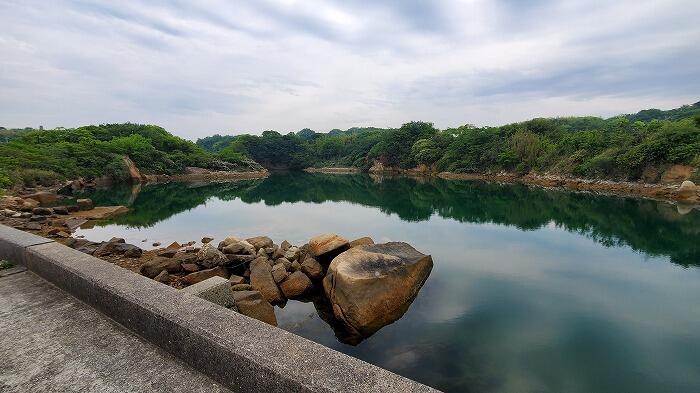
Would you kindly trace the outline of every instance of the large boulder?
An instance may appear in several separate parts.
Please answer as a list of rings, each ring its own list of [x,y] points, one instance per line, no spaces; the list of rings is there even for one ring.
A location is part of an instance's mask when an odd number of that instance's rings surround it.
[[[140,271],[141,274],[147,277],[152,278],[156,277],[161,271],[166,270],[170,273],[180,272],[181,268],[181,262],[175,259],[158,257],[152,260],[147,262],[141,266]]]
[[[698,192],[700,187],[696,186],[692,181],[684,180],[680,186],[677,191],[677,196],[682,199],[688,199],[697,198]]]
[[[283,293],[287,298],[292,299],[299,297],[310,291],[313,287],[313,285],[311,281],[305,274],[300,271],[296,271],[290,275],[283,281],[281,282],[280,287]]]
[[[261,293],[257,291],[244,291],[233,291],[233,295],[236,307],[238,312],[249,317],[254,318],[274,326],[277,326],[277,322],[273,306],[267,302]]]
[[[366,337],[401,317],[407,310],[431,272],[433,264],[431,256],[422,254],[406,243],[400,242],[357,246],[346,251],[335,258],[330,265],[323,281],[324,291],[332,306],[335,317],[348,326],[349,330]]]
[[[208,243],[203,245],[197,254],[197,260],[198,264],[207,268],[211,268],[217,266],[223,266],[229,264],[229,259],[220,251],[210,243]]]
[[[268,302],[274,304],[283,302],[284,299],[271,273],[271,267],[266,257],[259,257],[252,261],[250,265],[250,284],[255,290],[259,291]]]
[[[316,258],[319,262],[327,264],[332,260],[332,258],[349,248],[349,244],[348,240],[336,234],[323,234],[312,238],[309,242],[309,251],[310,255]]]

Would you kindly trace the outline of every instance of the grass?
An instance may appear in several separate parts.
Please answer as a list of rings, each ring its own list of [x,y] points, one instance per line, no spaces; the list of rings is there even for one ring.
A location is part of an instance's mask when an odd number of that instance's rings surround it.
[[[14,267],[14,263],[13,265],[11,262],[4,260],[0,260],[0,270],[7,269]]]

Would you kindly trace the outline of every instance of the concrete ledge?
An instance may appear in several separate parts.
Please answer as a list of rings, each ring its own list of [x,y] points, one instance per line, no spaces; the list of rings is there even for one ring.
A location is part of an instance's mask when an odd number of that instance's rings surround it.
[[[22,258],[28,269],[94,307],[126,327],[188,363],[195,368],[235,391],[274,392],[336,392],[340,391],[365,392],[429,392],[433,389],[287,332],[123,269],[55,242],[45,242],[22,247]],[[36,236],[4,227],[0,237],[15,245],[36,242]],[[6,257],[5,251],[15,252],[14,246],[0,249],[0,257]]]
[[[25,264],[25,249],[30,246],[54,242],[52,240],[15,229],[4,225],[0,225],[0,259],[6,259],[16,264]]]

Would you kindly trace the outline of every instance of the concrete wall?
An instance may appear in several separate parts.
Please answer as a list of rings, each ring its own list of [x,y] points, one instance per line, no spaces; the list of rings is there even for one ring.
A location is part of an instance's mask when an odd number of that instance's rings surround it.
[[[124,326],[185,361],[195,368],[236,391],[267,392],[338,392],[429,392],[434,390],[423,385],[269,325],[242,315],[44,238],[0,225],[0,257],[24,265],[30,270],[76,297],[94,307]]]

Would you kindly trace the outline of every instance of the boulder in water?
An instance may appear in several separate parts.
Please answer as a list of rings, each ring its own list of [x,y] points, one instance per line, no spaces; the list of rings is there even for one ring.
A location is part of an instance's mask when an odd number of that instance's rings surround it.
[[[400,318],[407,310],[431,272],[433,264],[431,256],[422,254],[406,243],[400,242],[357,246],[346,251],[336,257],[331,263],[323,283],[325,293],[331,304],[335,317],[348,326],[349,330],[366,337],[372,334],[384,326]]]

